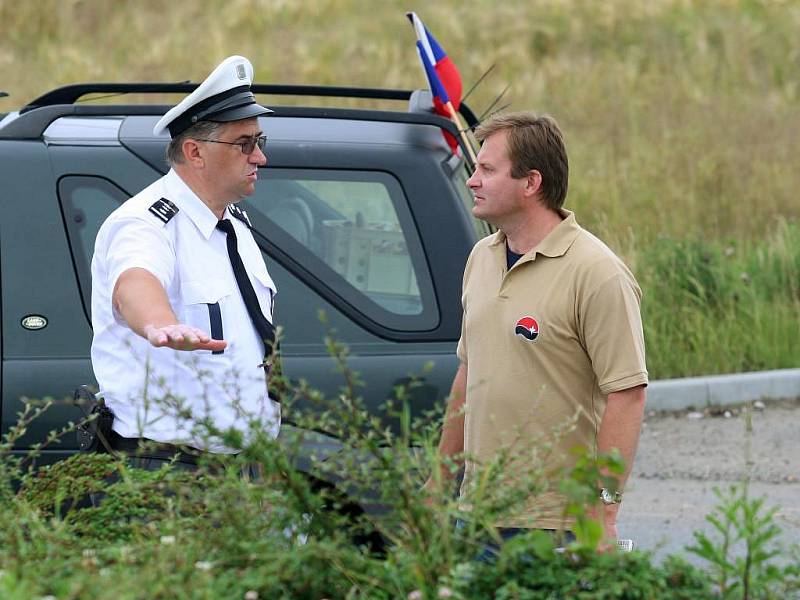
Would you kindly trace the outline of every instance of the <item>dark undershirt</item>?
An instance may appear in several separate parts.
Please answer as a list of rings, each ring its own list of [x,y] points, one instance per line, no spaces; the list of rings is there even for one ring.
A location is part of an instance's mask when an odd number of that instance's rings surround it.
[[[518,254],[511,251],[507,243],[506,244],[507,270],[510,270],[515,263],[524,255]]]

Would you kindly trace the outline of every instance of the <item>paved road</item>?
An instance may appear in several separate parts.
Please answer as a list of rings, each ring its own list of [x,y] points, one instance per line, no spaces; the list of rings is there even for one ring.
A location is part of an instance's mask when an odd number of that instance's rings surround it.
[[[783,529],[782,544],[800,543],[800,400],[792,402],[768,403],[764,409],[753,412],[751,437],[747,435],[744,410],[729,409],[729,416],[683,412],[679,413],[648,414],[642,434],[639,451],[627,489],[619,523],[620,536],[634,538],[638,548],[652,550],[658,558],[678,552],[693,562],[702,565],[702,560],[682,550],[694,541],[692,531],[701,529],[711,534],[713,527],[705,521],[705,515],[712,511],[718,500],[713,491],[714,487],[727,488],[730,484],[742,481],[747,472],[748,438],[750,449],[751,497],[766,497],[766,506],[781,506],[775,521]]]

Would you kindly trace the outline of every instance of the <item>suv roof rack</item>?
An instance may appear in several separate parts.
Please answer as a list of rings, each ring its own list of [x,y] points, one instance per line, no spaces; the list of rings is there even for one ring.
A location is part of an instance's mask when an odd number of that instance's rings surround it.
[[[46,106],[61,104],[74,104],[82,97],[91,94],[126,94],[130,93],[145,94],[178,93],[186,94],[195,90],[200,84],[188,82],[170,83],[85,83],[69,85],[57,88],[40,96],[21,109],[20,113]],[[413,92],[408,90],[401,90],[370,88],[338,87],[297,85],[252,84],[250,90],[257,94],[290,95],[295,96],[361,98],[397,100],[408,100]]]
[[[155,104],[87,104],[78,102],[82,97],[91,94],[121,95],[131,93],[144,94],[189,93],[195,90],[200,84],[188,82],[167,83],[85,83],[69,85],[57,88],[40,96],[19,110],[18,116],[0,128],[0,139],[40,139],[47,127],[58,118],[66,116],[159,115],[168,111],[171,105]],[[318,107],[281,107],[281,116],[343,118],[410,122],[433,124],[445,129],[458,138],[459,132],[450,120],[431,112],[397,112],[382,110],[353,109]],[[405,100],[414,105],[414,91],[390,89],[300,85],[264,84],[251,84],[251,90],[256,94],[267,94],[285,96],[358,98],[366,99]],[[466,104],[462,103],[459,110],[470,129],[478,124],[478,119]]]
[[[195,90],[200,84],[186,81],[169,83],[87,83],[73,84],[57,88],[40,96],[19,110],[20,114],[38,108],[47,106],[76,104],[82,97],[92,94],[122,95],[130,93],[147,94],[179,93],[188,94]],[[251,90],[257,94],[268,94],[286,96],[327,97],[374,99],[396,100],[401,101],[410,99],[414,91],[408,90],[330,86],[271,84],[251,84]],[[477,124],[478,120],[470,108],[463,103],[459,109],[471,127]]]

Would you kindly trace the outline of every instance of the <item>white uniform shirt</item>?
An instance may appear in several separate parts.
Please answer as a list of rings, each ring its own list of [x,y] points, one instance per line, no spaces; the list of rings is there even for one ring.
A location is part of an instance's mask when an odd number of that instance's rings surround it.
[[[277,436],[280,423],[279,405],[268,398],[263,362],[264,348],[249,317],[233,273],[226,246],[226,234],[216,228],[216,217],[173,170],[115,210],[99,229],[92,264],[92,321],[94,333],[91,355],[94,372],[106,402],[115,414],[113,429],[123,437],[143,437],[164,443],[184,444],[217,452],[230,452],[217,440],[207,441],[201,431],[192,431],[197,421],[208,418],[221,431],[233,426],[245,432],[249,422],[258,419],[272,436]],[[184,351],[154,347],[131,330],[112,306],[112,294],[119,276],[129,268],[145,268],[161,282],[179,322],[197,327],[208,333],[222,325],[221,337],[229,343],[224,352],[215,354],[208,350]],[[247,224],[227,210],[224,216],[232,222],[238,239],[238,249],[265,316],[271,321],[275,287]],[[178,212],[158,200],[169,199]],[[177,413],[189,409],[192,418]]]

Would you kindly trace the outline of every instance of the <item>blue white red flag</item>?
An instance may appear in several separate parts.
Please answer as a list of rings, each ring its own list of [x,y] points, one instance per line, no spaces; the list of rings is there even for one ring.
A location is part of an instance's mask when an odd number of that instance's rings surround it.
[[[450,101],[455,110],[459,109],[462,96],[462,84],[460,75],[457,69],[435,38],[427,29],[415,13],[409,12],[407,16],[414,27],[416,33],[418,53],[426,74],[433,97],[435,112],[447,118],[451,118],[450,112],[446,105]],[[459,144],[453,137],[446,133],[448,142],[455,152]]]

